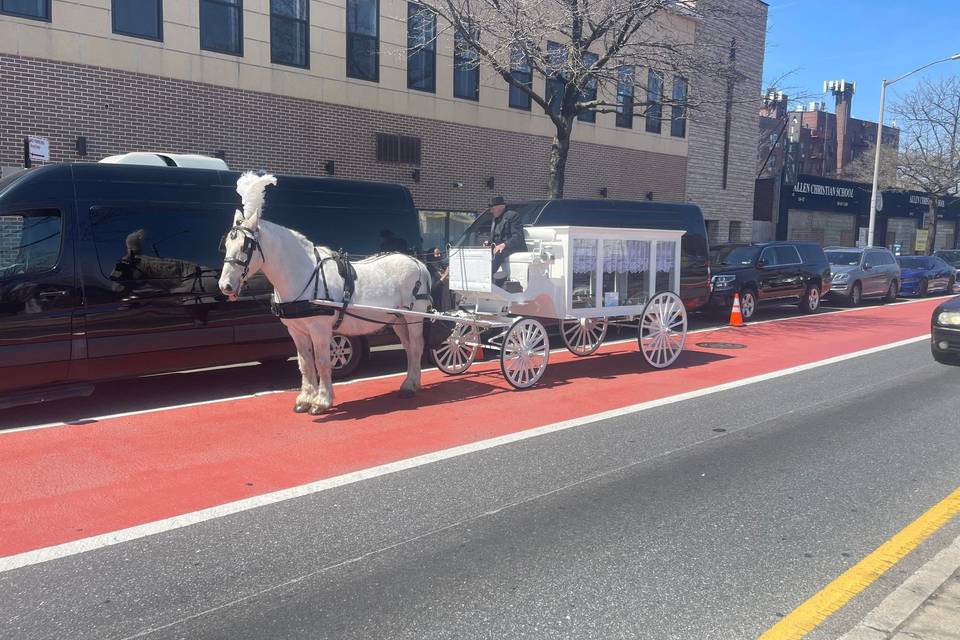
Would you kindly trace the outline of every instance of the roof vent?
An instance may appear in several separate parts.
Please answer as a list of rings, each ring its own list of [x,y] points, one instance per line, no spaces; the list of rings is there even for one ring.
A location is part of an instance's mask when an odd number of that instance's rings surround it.
[[[111,156],[101,159],[100,163],[179,167],[224,170],[230,170],[227,164],[223,159],[197,154],[181,154],[150,152],[133,152],[124,154]]]

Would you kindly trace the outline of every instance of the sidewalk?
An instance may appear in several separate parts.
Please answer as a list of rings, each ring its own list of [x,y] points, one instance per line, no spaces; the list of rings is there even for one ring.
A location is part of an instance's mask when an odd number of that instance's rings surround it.
[[[858,625],[839,640],[960,640],[960,537],[939,553],[892,593]]]

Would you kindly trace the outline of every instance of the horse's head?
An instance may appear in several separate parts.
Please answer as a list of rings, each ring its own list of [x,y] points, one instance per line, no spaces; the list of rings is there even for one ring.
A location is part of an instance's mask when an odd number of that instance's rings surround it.
[[[276,185],[277,181],[273,175],[267,174],[261,176],[248,171],[237,180],[237,191],[241,197],[244,209],[235,211],[233,225],[222,240],[221,248],[225,256],[224,263],[219,282],[220,291],[233,301],[238,297],[247,278],[260,270],[265,259],[260,242],[260,219],[265,196],[265,190],[268,185]]]

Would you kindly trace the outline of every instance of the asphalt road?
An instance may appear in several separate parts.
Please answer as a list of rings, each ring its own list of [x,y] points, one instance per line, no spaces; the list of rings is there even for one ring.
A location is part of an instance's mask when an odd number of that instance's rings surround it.
[[[719,638],[753,638],[960,485],[960,441],[956,399],[960,370],[933,364],[925,341],[796,374],[462,456],[129,542],[0,574],[0,636],[15,638],[485,638]],[[835,637],[850,627],[917,566],[960,533],[956,521],[939,532],[810,636]]]

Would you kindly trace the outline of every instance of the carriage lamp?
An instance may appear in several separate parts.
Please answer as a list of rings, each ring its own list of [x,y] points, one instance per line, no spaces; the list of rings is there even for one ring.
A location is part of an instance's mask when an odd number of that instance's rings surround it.
[[[937,317],[937,324],[944,326],[960,326],[960,311],[943,311]]]

